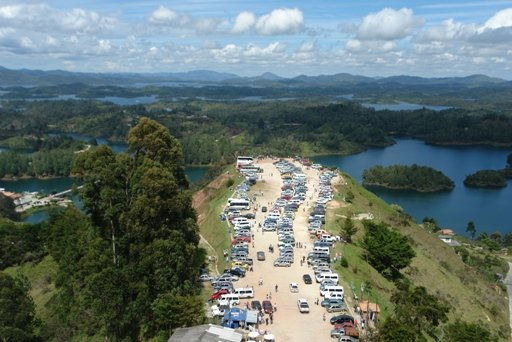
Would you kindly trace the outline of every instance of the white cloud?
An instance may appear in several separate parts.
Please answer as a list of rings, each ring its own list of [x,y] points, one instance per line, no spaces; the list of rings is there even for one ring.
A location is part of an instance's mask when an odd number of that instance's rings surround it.
[[[256,45],[250,44],[246,48],[243,53],[244,56],[252,58],[261,58],[273,56],[282,56],[286,51],[286,45],[279,42],[273,42],[264,47],[260,47]]]
[[[346,45],[345,45],[348,50],[353,51],[358,51],[361,47],[361,43],[359,40],[355,39],[351,39],[347,41]]]
[[[244,11],[244,12],[239,13],[237,17],[236,18],[235,23],[232,29],[233,34],[234,33],[243,33],[249,31],[253,27],[256,22],[256,16],[251,12]]]
[[[164,6],[161,6],[153,12],[149,18],[150,22],[157,24],[172,24],[177,23],[180,16],[178,13]]]
[[[407,8],[403,8],[399,10],[395,10],[391,8],[386,8],[376,13],[371,13],[366,16],[358,27],[357,36],[358,39],[369,40],[392,40],[404,38],[411,33],[413,29],[419,26],[423,23],[423,20],[414,16],[412,10]]]
[[[493,17],[489,18],[481,29],[497,29],[505,27],[512,27],[512,8],[507,8],[496,13]]]
[[[96,12],[77,8],[67,11],[59,10],[48,6],[44,4],[18,4],[10,5],[0,6],[0,26],[34,30],[40,32],[72,32],[76,34],[104,33],[114,28],[118,21],[114,17],[103,16]]]
[[[255,26],[259,34],[268,35],[291,34],[300,32],[304,27],[304,20],[303,13],[299,9],[295,8],[291,9],[287,8],[283,8],[279,9],[274,9],[271,13],[259,17]]]

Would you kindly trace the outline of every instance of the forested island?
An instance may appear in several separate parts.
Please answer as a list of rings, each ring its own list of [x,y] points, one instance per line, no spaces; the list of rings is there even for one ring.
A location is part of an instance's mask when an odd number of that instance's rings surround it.
[[[512,153],[507,156],[507,164],[504,169],[496,170],[481,170],[467,176],[464,181],[464,185],[469,187],[490,188],[502,188],[507,186],[507,179],[512,179]]]
[[[449,191],[453,189],[455,185],[453,181],[441,172],[432,168],[424,166],[419,166],[414,164],[410,166],[404,165],[397,165],[385,166],[377,165],[370,168],[363,172],[363,185],[368,186],[376,186],[390,189],[403,190],[412,190],[420,192],[430,192]]]
[[[499,188],[506,187],[507,183],[503,170],[480,170],[473,174],[466,176],[464,181],[464,185],[469,187],[492,188]]]
[[[69,176],[71,170],[72,160],[77,152],[87,148],[85,144],[68,137],[53,137],[45,136],[40,138],[32,137],[16,137],[10,138],[0,141],[0,146],[9,148],[10,150],[0,153],[0,178],[31,177],[60,177]]]

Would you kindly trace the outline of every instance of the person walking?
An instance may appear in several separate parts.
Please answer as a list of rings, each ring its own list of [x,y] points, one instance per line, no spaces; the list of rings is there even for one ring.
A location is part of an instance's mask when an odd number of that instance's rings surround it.
[[[267,318],[265,318],[266,325],[268,325],[269,321],[269,319]]]
[[[274,315],[270,314],[270,323],[273,324],[273,316]]]
[[[326,316],[324,312],[323,314],[323,320],[325,323],[326,320]]]
[[[278,286],[276,283],[275,287],[275,291],[277,294],[278,290]]]

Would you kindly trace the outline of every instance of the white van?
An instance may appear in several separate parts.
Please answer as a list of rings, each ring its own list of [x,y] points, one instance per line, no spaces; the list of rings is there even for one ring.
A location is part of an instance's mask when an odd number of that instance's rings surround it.
[[[341,286],[325,286],[320,292],[321,296],[325,296],[325,298],[334,298],[332,297],[327,297],[335,294],[340,294],[341,296],[341,298],[343,298],[344,292],[344,288]]]
[[[336,284],[339,280],[338,274],[332,273],[323,272],[316,275],[316,279],[317,283],[320,283],[326,280],[330,280],[336,282]]]
[[[240,301],[240,297],[238,294],[234,293],[230,293],[221,295],[219,301],[219,305],[222,303],[226,303],[230,305],[239,305]]]
[[[343,300],[344,296],[344,294],[336,292],[327,292],[325,296],[324,295],[325,299],[339,299]]]
[[[313,252],[317,252],[326,253],[328,254],[330,252],[330,248],[329,247],[325,247],[317,246],[313,248]]]
[[[339,277],[338,274],[330,272],[324,272],[326,273],[322,273],[318,274],[317,278],[321,278],[319,282],[321,283],[325,281],[330,281],[336,283],[337,285],[339,281]]]
[[[235,294],[239,296],[239,298],[253,298],[254,296],[253,288],[251,287],[249,288],[235,288],[234,293]]]

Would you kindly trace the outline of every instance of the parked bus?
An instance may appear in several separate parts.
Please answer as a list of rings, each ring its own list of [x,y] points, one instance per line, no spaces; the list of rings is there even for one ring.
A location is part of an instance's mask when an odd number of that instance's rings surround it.
[[[230,198],[228,201],[228,209],[231,210],[246,210],[250,209],[250,201],[246,199],[242,199]]]
[[[237,163],[236,165],[237,169],[240,169],[240,167],[248,165],[252,165],[253,163],[253,158],[248,156],[238,156],[237,159]]]

